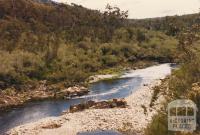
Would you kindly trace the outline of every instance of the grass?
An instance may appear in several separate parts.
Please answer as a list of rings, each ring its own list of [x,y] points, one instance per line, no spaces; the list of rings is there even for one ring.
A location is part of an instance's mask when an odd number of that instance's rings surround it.
[[[118,67],[108,68],[100,70],[95,74],[107,75],[112,74],[117,74],[117,75],[121,74],[125,71],[123,67],[119,66]]]
[[[150,103],[150,107],[153,107],[154,105],[154,103],[157,99],[160,92],[160,87],[159,86],[155,86],[153,89],[153,95]]]

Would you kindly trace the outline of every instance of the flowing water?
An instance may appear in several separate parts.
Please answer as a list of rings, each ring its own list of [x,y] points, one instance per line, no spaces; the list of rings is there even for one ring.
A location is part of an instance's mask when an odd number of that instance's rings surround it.
[[[19,108],[12,109],[11,111],[7,112],[0,112],[0,134],[2,134],[8,130],[16,126],[27,123],[36,121],[43,118],[53,116],[59,116],[63,111],[67,109],[72,105],[76,104],[90,100],[94,100],[97,101],[110,99],[117,98],[122,98],[126,97],[141,87],[142,85],[151,83],[152,81],[156,79],[160,79],[164,78],[171,73],[171,71],[174,67],[170,64],[160,64],[162,65],[153,66],[148,68],[130,71],[123,74],[120,78],[111,80],[101,81],[98,82],[93,84],[89,87],[90,93],[87,95],[80,97],[75,98],[68,100],[55,100],[39,101],[35,102],[27,103],[23,106]],[[101,135],[100,131],[98,133]],[[111,133],[113,132],[108,131]]]

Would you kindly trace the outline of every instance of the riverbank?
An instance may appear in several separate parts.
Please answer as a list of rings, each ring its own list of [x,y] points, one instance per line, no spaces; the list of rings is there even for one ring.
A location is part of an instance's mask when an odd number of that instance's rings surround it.
[[[17,91],[16,89],[12,88],[2,91],[0,91],[0,111],[4,111],[9,110],[15,107],[21,106],[27,102],[44,100],[51,99],[69,99],[73,97],[81,96],[86,94],[90,91],[88,89],[82,86],[77,86],[66,88],[54,85],[47,85],[47,82],[45,81],[41,81],[37,86],[33,87],[27,87],[27,90],[23,91]]]
[[[63,99],[67,99],[65,100],[71,99],[75,97],[79,97],[85,95],[87,95],[89,92],[88,88],[79,85],[71,87],[66,88],[61,84],[48,85],[46,81],[40,81],[37,85],[33,86],[26,86],[26,90],[20,90],[22,91],[17,90],[14,88],[9,88],[0,92],[0,111],[6,111],[16,107],[22,106],[26,103],[28,102],[45,100],[52,99],[50,100]],[[109,79],[113,79],[119,77],[119,74],[111,74],[109,75],[98,75],[92,76],[88,79],[89,83],[88,81],[89,84],[97,82],[103,80]]]
[[[43,119],[37,122],[28,124],[21,126],[15,128],[8,132],[12,135],[17,134],[28,135],[26,134],[50,135],[58,135],[56,134],[63,135],[67,134],[70,135],[75,135],[79,132],[82,132],[98,130],[114,130],[123,131],[131,129],[130,133],[131,132],[135,134],[143,134],[144,129],[151,120],[152,116],[159,110],[160,104],[154,105],[154,109],[150,108],[151,99],[152,101],[153,89],[154,87],[161,84],[161,80],[155,80],[147,85],[143,86],[124,100],[127,102],[128,108],[106,109],[92,109],[86,110],[82,112],[72,113],[68,113],[62,116]],[[162,96],[156,100],[160,101],[158,103],[162,102]]]
[[[98,71],[95,75],[89,77],[88,80],[89,83],[93,83],[104,80],[110,80],[118,78],[123,74],[132,70],[137,70],[146,68],[155,65],[153,66],[158,65],[160,65],[156,62],[152,62],[146,61],[144,62],[140,61],[142,62],[137,62],[132,65],[124,65],[124,67],[119,67],[106,69]]]
[[[45,80],[41,81],[36,83],[37,84],[32,85],[26,84],[28,85],[23,86],[22,90],[18,90],[14,87],[12,87],[2,90],[0,88],[0,111],[6,111],[16,107],[22,106],[26,103],[28,102],[45,100],[50,99],[54,100],[57,99],[71,99],[71,98],[80,96],[87,95],[89,92],[87,88],[79,85],[71,87],[66,88],[64,83],[60,83],[54,84],[50,84]],[[127,68],[119,67],[108,69],[104,69],[94,74],[96,75],[91,76],[86,80],[85,80],[84,84],[88,85],[102,80],[108,80],[112,79],[117,78],[123,73],[132,69],[134,70],[139,69],[145,68],[153,65],[157,65],[159,63],[153,62],[138,62],[131,66],[124,66]]]

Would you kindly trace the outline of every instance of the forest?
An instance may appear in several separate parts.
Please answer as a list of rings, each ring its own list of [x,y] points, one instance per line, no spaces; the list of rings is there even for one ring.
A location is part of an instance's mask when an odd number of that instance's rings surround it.
[[[162,31],[150,30],[144,27],[138,28],[140,27],[130,24],[127,19],[128,15],[128,11],[122,11],[117,7],[113,7],[107,4],[105,11],[101,12],[96,10],[91,10],[75,4],[69,5],[51,2],[43,3],[31,0],[1,0],[0,3],[0,60],[1,63],[0,68],[0,88],[5,89],[11,86],[20,90],[20,85],[36,83],[40,80],[46,80],[50,83],[64,82],[67,87],[75,84],[82,83],[90,76],[100,71],[107,69],[127,67],[133,67],[136,65],[143,66],[155,62],[159,63],[176,61],[176,47],[178,43],[175,37],[169,36]]]

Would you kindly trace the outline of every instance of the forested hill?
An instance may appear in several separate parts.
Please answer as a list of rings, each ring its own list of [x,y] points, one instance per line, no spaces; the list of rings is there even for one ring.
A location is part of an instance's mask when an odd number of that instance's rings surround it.
[[[197,14],[193,14],[178,16],[169,16],[157,18],[142,19],[138,20],[134,19],[130,19],[129,22],[132,25],[136,27],[142,27],[151,30],[163,31],[164,32],[168,35],[175,36],[180,32],[188,28],[186,27],[190,27],[195,24],[199,24],[200,22],[200,17],[199,13],[195,13]]]
[[[122,18],[126,16],[126,14],[120,13],[121,11],[117,9],[113,12],[109,12],[101,13],[99,11],[87,9],[81,6],[73,4],[69,5],[58,3],[43,3],[45,4],[40,3],[35,0],[1,0],[0,3],[0,30],[1,34],[0,39],[8,39],[13,36],[14,39],[17,39],[23,31],[24,32],[29,33],[30,36],[35,34],[38,35],[46,33],[50,33],[53,32],[57,34],[62,34],[59,36],[64,36],[64,40],[80,41],[85,37],[89,37],[94,40],[97,38],[103,41],[108,41],[112,34],[113,30],[121,26],[121,20],[118,18]],[[110,15],[114,13],[116,15]]]
[[[57,83],[64,82],[65,86],[69,86],[84,82],[91,75],[98,73],[106,73],[117,68],[132,67],[138,66],[143,67],[149,63],[158,62],[171,62],[175,61],[177,55],[176,51],[177,41],[174,37],[169,36],[162,32],[153,30],[149,30],[145,28],[140,28],[133,25],[128,25],[127,21],[128,13],[127,11],[122,11],[117,7],[107,6],[104,12],[88,9],[76,4],[68,5],[59,3],[34,0],[0,0],[0,85],[0,89],[6,89],[13,86],[18,89],[20,85],[24,85],[42,80],[46,80],[51,83]]]

